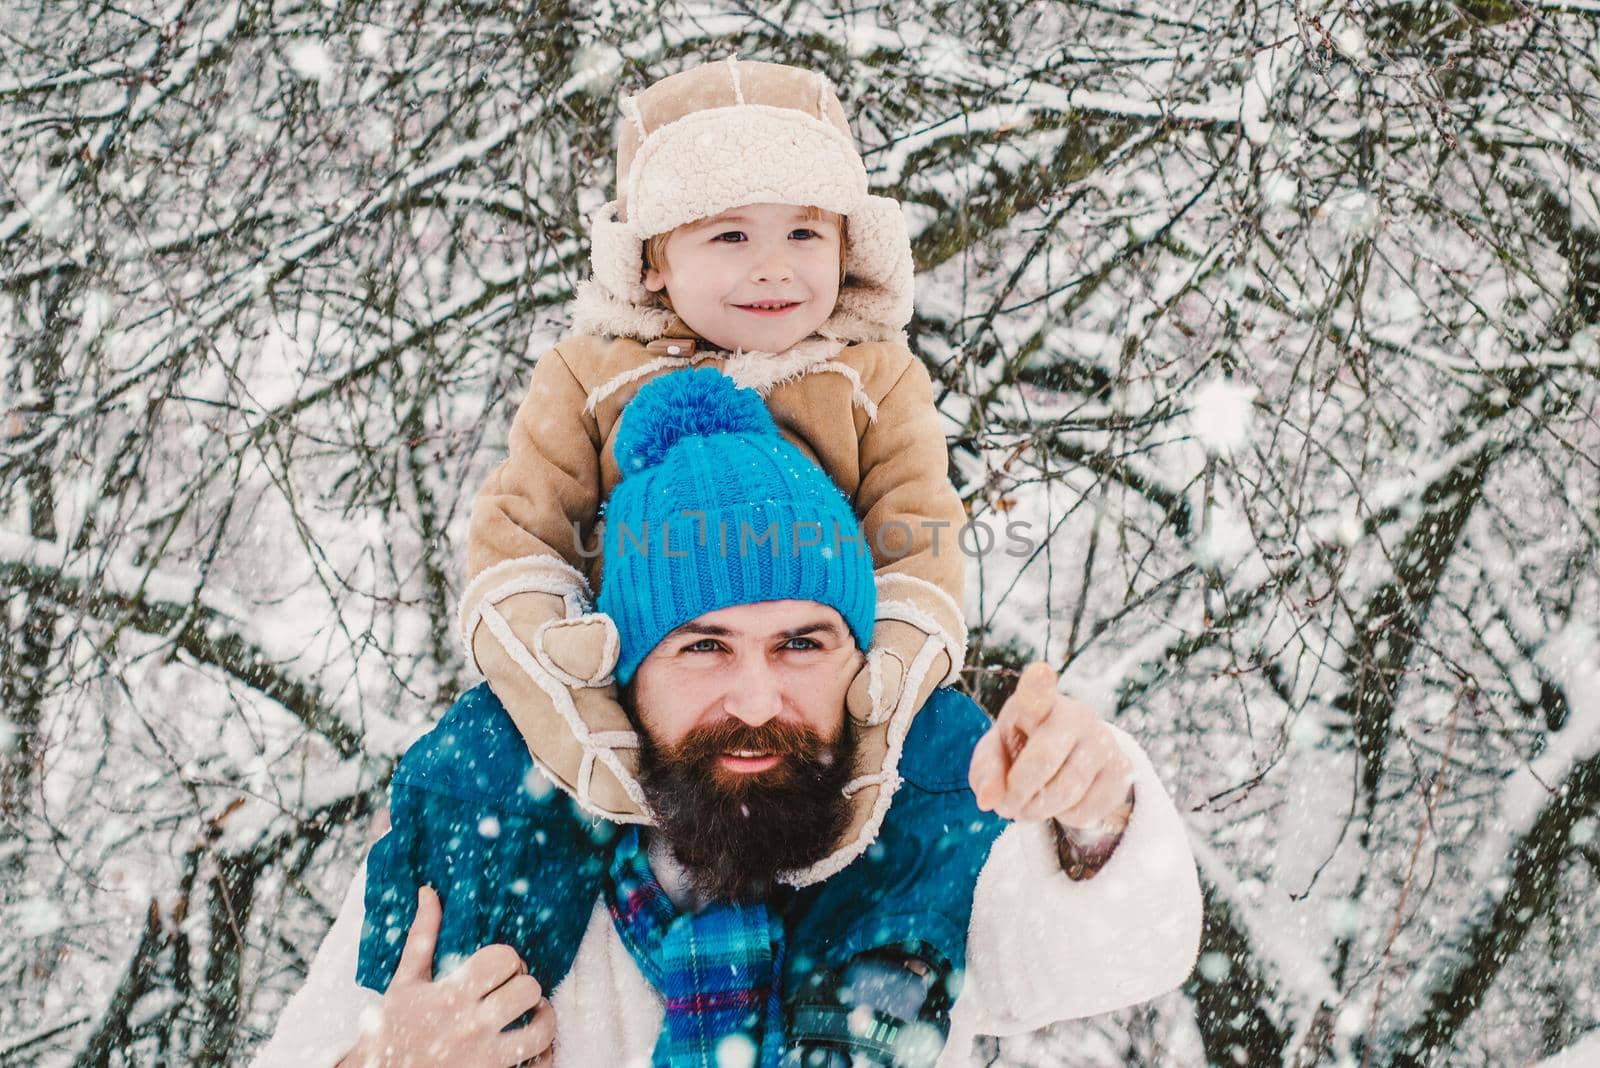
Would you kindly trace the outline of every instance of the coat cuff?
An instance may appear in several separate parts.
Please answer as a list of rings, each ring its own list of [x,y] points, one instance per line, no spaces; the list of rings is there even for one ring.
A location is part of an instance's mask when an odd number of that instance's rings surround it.
[[[473,647],[478,628],[483,620],[483,610],[518,594],[533,592],[551,594],[563,598],[566,618],[574,618],[590,610],[592,597],[586,578],[575,568],[554,556],[528,556],[503,561],[480,572],[469,584],[461,599],[457,620],[458,637],[469,661],[481,672]]]

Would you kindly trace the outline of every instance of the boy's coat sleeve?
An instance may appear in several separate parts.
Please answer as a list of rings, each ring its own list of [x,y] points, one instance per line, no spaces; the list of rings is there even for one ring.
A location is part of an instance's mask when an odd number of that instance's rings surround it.
[[[633,736],[610,675],[616,654],[616,630],[609,620],[592,612],[593,590],[586,568],[598,569],[598,558],[583,557],[594,533],[602,492],[601,431],[589,410],[586,390],[559,347],[541,355],[510,431],[507,456],[475,498],[468,541],[469,583],[460,604],[460,634],[471,658],[500,698],[548,775],[590,811],[609,818],[637,822],[644,807],[636,778],[636,749],[622,741]]]
[[[956,539],[967,518],[962,502],[949,481],[949,462],[941,419],[933,403],[932,382],[920,361],[908,355],[903,370],[877,404],[877,418],[868,422],[860,436],[861,479],[854,499],[880,573],[910,576],[937,587],[958,607],[964,594],[965,558]],[[900,524],[910,531],[909,544],[900,530]]]
[[[920,709],[935,686],[953,684],[965,661],[966,627],[963,612],[965,557],[959,538],[968,516],[948,477],[949,463],[941,421],[933,401],[931,380],[919,360],[904,351],[904,368],[877,403],[876,419],[868,420],[860,435],[860,479],[855,498],[865,537],[874,554],[879,601],[872,651],[848,698],[851,714],[864,724]]]
[[[556,557],[580,572],[589,566],[573,536],[575,528],[586,539],[591,538],[601,498],[600,432],[593,415],[586,412],[586,391],[558,349],[551,349],[537,360],[527,393],[516,414],[510,430],[507,457],[491,475],[474,500],[467,551],[469,577],[475,580],[495,566],[534,557]]]

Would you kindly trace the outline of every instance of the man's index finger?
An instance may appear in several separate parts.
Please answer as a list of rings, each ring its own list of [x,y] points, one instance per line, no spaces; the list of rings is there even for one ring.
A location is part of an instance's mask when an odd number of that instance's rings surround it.
[[[1045,721],[1056,703],[1057,676],[1048,664],[1036,661],[1027,665],[1022,672],[1016,688],[1003,711],[1011,713],[1013,726],[1021,729],[1024,733],[1030,733]]]

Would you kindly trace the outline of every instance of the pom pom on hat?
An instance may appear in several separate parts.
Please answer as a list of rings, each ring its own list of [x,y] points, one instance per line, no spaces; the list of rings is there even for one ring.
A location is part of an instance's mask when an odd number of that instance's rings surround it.
[[[730,433],[777,434],[777,429],[766,406],[755,391],[738,387],[731,379],[719,371],[707,368],[675,372],[648,382],[625,408],[614,444],[614,454],[624,477],[661,463],[673,447],[683,439]]]

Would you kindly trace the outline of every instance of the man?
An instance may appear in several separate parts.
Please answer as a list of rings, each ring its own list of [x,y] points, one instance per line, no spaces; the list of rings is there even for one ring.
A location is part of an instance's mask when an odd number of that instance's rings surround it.
[[[1015,1033],[1153,998],[1183,982],[1197,953],[1201,900],[1181,822],[1139,746],[1078,703],[1056,694],[1053,672],[1031,665],[993,723],[955,691],[938,690],[918,714],[889,730],[888,753],[861,753],[844,706],[876,613],[870,560],[845,550],[856,523],[838,489],[777,433],[759,400],[712,370],[670,375],[644,388],[628,410],[616,453],[630,472],[608,503],[607,523],[659,538],[609,550],[600,604],[617,626],[615,673],[639,728],[641,787],[654,825],[644,830],[587,822],[539,780],[509,719],[484,687],[469,693],[403,760],[392,789],[393,820],[258,1064],[438,1065],[595,1064],[968,1064],[975,1035]],[[674,522],[687,513],[702,533],[751,527],[776,534],[752,553]],[[850,800],[866,782],[882,785],[862,849]]]

